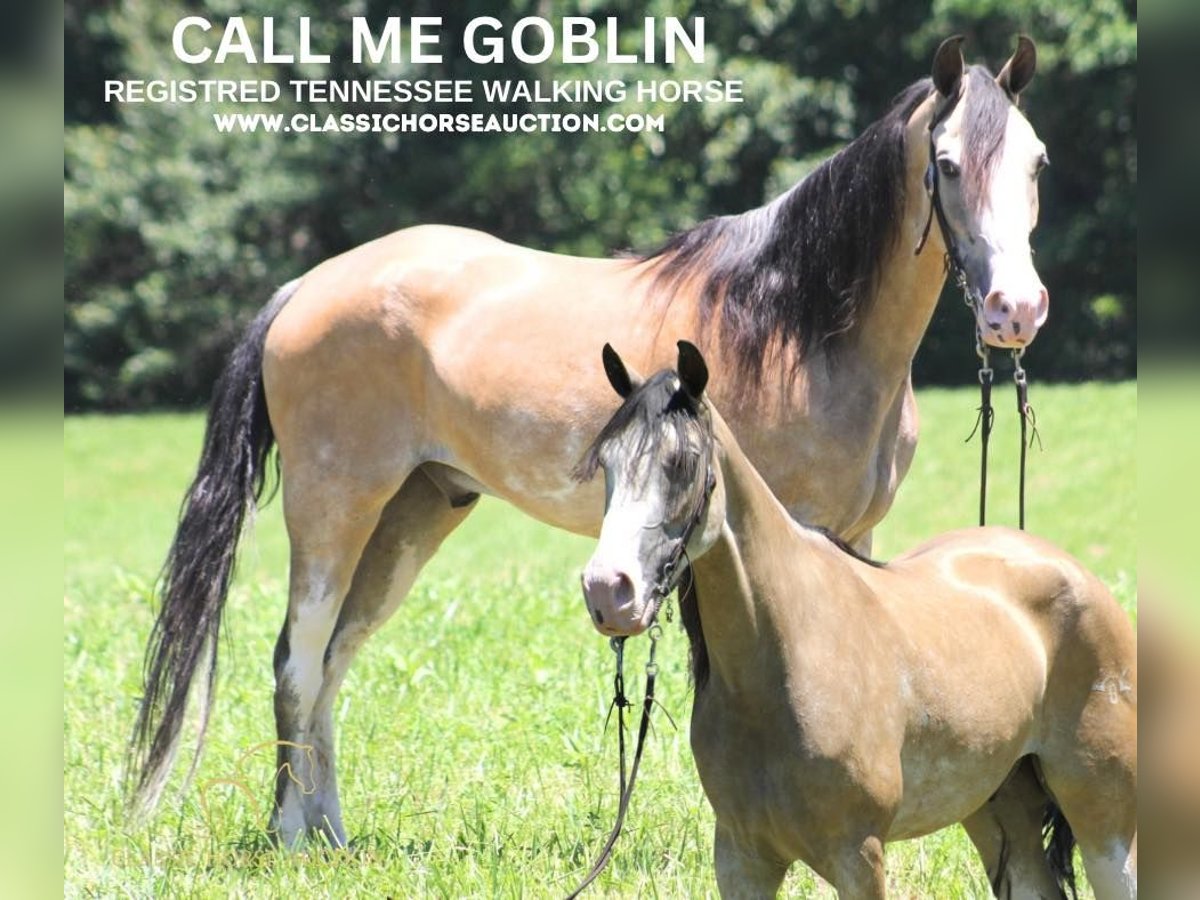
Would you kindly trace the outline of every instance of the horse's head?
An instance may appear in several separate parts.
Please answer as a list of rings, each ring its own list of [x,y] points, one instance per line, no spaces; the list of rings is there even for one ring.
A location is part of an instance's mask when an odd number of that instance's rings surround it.
[[[584,596],[595,628],[608,636],[632,636],[650,627],[664,598],[672,591],[686,566],[685,554],[698,555],[714,543],[723,519],[723,500],[713,459],[714,438],[711,417],[703,392],[709,375],[704,360],[694,345],[680,340],[676,370],[666,369],[643,381],[630,373],[611,346],[604,347],[603,361],[610,383],[624,400],[586,454],[577,471],[581,479],[591,478],[600,467],[605,475],[606,507],[598,544],[581,577]]]
[[[1048,314],[1049,296],[1034,267],[1029,239],[1038,217],[1038,176],[1048,163],[1046,148],[1016,105],[1020,94],[1030,81],[1037,65],[1034,41],[1021,36],[1017,50],[994,79],[982,66],[965,67],[960,48],[961,36],[944,41],[935,56],[932,75],[938,96],[930,133],[930,169],[927,180],[950,257],[973,300],[979,333],[987,344],[997,347],[1022,347],[1032,342]]]

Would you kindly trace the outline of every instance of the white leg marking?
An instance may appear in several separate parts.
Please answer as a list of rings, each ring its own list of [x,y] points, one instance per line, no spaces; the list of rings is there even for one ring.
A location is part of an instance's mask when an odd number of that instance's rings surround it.
[[[278,813],[278,838],[281,844],[288,848],[296,848],[304,838],[306,833],[306,827],[304,813],[299,791],[289,785],[289,789],[284,792],[282,805]]]
[[[1098,900],[1131,900],[1137,896],[1137,874],[1134,859],[1130,851],[1130,847],[1122,843],[1116,843],[1109,847],[1107,854],[1102,855],[1094,854],[1083,851],[1083,857],[1088,876]]]
[[[289,626],[289,640],[290,650],[285,672],[288,683],[296,695],[298,708],[301,713],[300,725],[306,728],[324,678],[324,654],[336,619],[315,605],[302,607],[301,615]]]

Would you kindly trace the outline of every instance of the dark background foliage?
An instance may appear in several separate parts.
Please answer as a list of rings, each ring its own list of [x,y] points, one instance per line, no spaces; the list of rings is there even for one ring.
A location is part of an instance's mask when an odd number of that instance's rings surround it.
[[[530,0],[473,0],[448,11],[430,0],[395,6],[379,0],[345,0],[320,5],[289,0],[262,0],[251,9],[223,0],[194,4],[140,0],[80,0],[66,7],[65,402],[69,410],[195,406],[205,401],[232,340],[277,286],[330,255],[408,224],[442,222],[478,227],[514,241],[549,250],[598,255],[649,245],[707,215],[741,211],[771,199],[880,115],[897,92],[924,73],[942,36],[966,33],[968,59],[1000,67],[1021,31],[1039,42],[1039,71],[1024,106],[1053,160],[1042,184],[1042,221],[1034,237],[1038,269],[1052,294],[1051,321],[1026,360],[1035,378],[1127,378],[1136,374],[1136,7],[1131,0],[797,0],[774,3],[734,0],[711,10],[700,4],[573,1],[548,8]],[[104,104],[101,85],[106,78],[563,78],[734,78],[744,80],[746,103],[660,105],[668,121],[664,134],[379,135],[375,134],[218,135],[204,105]],[[645,15],[705,15],[708,52],[704,65],[624,69],[603,64],[526,66],[515,61],[480,68],[455,51],[453,39],[474,15],[493,15],[510,25],[523,15],[560,16],[577,12],[638,26]],[[273,16],[282,24],[312,15],[315,46],[334,55],[330,65],[186,67],[170,55],[170,31],[180,16],[199,13],[217,22],[230,15]],[[394,68],[351,65],[347,47],[351,15],[384,16],[442,15],[446,52],[442,65]],[[972,381],[971,320],[949,289],[913,367],[918,384]]]

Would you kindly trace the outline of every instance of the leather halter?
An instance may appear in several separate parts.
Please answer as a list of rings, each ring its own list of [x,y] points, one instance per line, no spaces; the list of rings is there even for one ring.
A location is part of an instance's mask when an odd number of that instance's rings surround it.
[[[947,100],[931,119],[929,127],[929,160],[925,176],[925,186],[930,199],[930,212],[914,254],[919,256],[927,242],[935,215],[945,244],[945,268],[962,292],[966,304],[977,317],[982,299],[969,282],[956,237],[948,222],[942,201],[934,135],[937,126],[952,113],[962,96],[962,87],[954,97]],[[986,507],[989,441],[994,419],[991,395],[994,374],[989,361],[989,352],[976,324],[976,352],[980,360],[978,376],[981,397],[976,425],[967,440],[978,431],[981,437],[979,525],[986,525]],[[1028,385],[1025,371],[1020,364],[1025,348],[1018,348],[1012,351],[1020,430],[1018,525],[1021,530],[1025,528],[1026,455],[1028,446],[1036,439],[1040,442],[1034,411],[1028,400]]]
[[[684,572],[689,568],[679,565],[686,559],[687,547],[707,508],[716,484],[716,478],[712,463],[710,451],[705,476],[705,489],[700,493],[681,536],[676,540],[671,554],[664,565],[658,580],[652,588],[652,594],[655,604],[655,612],[652,621],[657,618],[659,609],[667,597],[678,587]],[[712,423],[706,423],[710,429]]]
[[[576,888],[568,895],[567,900],[574,900],[599,876],[609,861],[623,826],[642,757],[652,709],[655,703],[654,692],[658,669],[655,657],[661,629],[656,619],[666,598],[678,587],[684,571],[690,571],[690,566],[679,566],[686,558],[687,545],[703,517],[716,486],[711,447],[707,455],[704,491],[700,493],[683,531],[676,543],[652,591],[654,610],[647,633],[650,639],[650,652],[646,668],[646,686],[632,766],[626,780],[626,758],[624,710],[634,705],[624,695],[623,658],[625,637],[613,637],[610,643],[616,655],[616,672],[614,678],[614,696],[611,707],[617,709],[619,754],[619,804],[615,823],[591,869]],[[711,422],[705,416],[704,423],[711,431]]]

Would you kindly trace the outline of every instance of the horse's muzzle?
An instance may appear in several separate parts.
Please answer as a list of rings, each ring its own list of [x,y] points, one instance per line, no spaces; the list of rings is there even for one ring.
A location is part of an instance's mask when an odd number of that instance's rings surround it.
[[[990,346],[1000,348],[1021,348],[1031,343],[1048,317],[1049,301],[1048,291],[1039,283],[1034,289],[1025,291],[992,290],[977,309],[977,323],[984,342]]]
[[[594,565],[589,565],[580,577],[585,601],[594,626],[605,636],[634,636],[645,630],[649,625],[646,614],[647,604],[638,600],[639,593],[632,577],[619,569]]]

